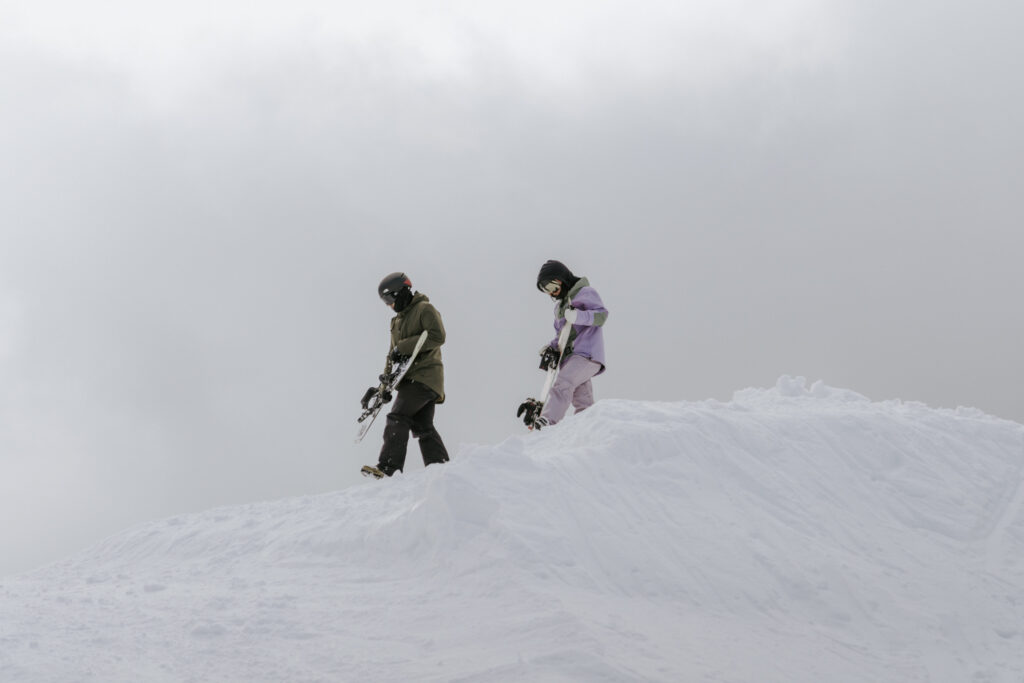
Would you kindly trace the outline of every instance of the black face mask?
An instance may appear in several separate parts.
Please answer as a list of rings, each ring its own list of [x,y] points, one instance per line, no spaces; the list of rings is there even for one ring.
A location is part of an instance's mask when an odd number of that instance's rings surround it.
[[[403,311],[411,303],[413,296],[411,289],[407,287],[400,290],[396,295],[394,301],[394,311],[397,313]]]

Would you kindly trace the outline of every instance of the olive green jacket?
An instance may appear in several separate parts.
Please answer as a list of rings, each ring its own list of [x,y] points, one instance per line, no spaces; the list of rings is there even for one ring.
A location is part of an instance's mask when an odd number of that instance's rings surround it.
[[[442,362],[440,346],[445,342],[446,333],[439,313],[424,294],[416,293],[411,302],[402,312],[396,314],[391,323],[391,349],[397,349],[402,355],[411,355],[422,332],[426,330],[428,335],[404,379],[418,382],[430,388],[438,394],[437,404],[444,402],[444,370]],[[390,372],[391,364],[388,360],[385,371]]]

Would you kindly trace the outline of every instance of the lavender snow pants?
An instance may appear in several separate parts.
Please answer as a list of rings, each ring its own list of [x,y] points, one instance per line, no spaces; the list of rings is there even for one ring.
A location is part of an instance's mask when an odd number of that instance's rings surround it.
[[[591,379],[601,370],[602,365],[583,356],[573,354],[563,364],[542,411],[542,416],[548,420],[549,424],[555,424],[563,418],[570,404],[579,412],[594,404]]]

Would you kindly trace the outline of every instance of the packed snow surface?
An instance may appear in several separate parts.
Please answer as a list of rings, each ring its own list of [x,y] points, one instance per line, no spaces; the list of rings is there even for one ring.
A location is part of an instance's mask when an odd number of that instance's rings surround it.
[[[855,393],[783,377],[773,389],[741,391],[730,402],[658,403],[607,400],[557,426],[488,446],[463,447],[452,462],[323,495],[222,508],[138,526],[64,562],[0,581],[0,681],[9,682],[560,681],[896,682],[1021,683],[1024,671],[1024,427],[971,410],[936,410],[920,404],[871,401]],[[361,449],[346,466],[357,468],[372,449]]]

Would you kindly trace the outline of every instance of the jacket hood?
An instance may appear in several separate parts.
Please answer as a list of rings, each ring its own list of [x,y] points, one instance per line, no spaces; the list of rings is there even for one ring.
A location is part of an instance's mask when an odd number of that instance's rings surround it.
[[[584,288],[590,286],[588,279],[585,277],[579,277],[574,285],[568,291],[565,295],[559,298],[556,304],[556,310],[559,317],[563,317],[566,311],[570,305],[574,297]]]
[[[590,284],[588,278],[584,277],[579,277],[569,290],[568,293],[567,299],[572,299],[581,290],[585,287],[588,287]]]
[[[562,289],[563,293],[559,298],[563,298],[565,292],[573,288],[578,279],[564,263],[556,260],[549,260],[543,264],[538,273],[536,285],[539,290],[544,291],[541,283],[554,279],[559,280],[563,285]]]

